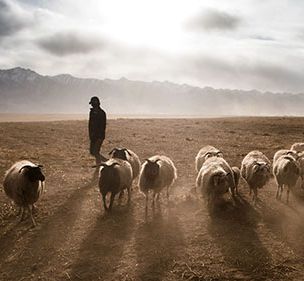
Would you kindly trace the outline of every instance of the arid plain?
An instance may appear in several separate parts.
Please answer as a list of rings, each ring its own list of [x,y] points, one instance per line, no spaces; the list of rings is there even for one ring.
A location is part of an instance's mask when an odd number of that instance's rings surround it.
[[[46,188],[37,205],[39,211],[35,214],[37,226],[33,229],[29,220],[20,223],[16,217],[16,210],[0,188],[0,280],[197,280],[304,280],[304,191],[297,190],[287,206],[284,192],[282,202],[275,199],[276,186],[273,178],[260,193],[261,203],[253,207],[248,188],[242,179],[240,183],[240,195],[237,205],[215,217],[210,217],[203,201],[199,200],[194,192],[196,173],[194,169],[194,158],[201,147],[210,144],[222,150],[225,158],[231,165],[239,167],[244,156],[253,149],[262,150],[271,160],[277,149],[288,148],[295,142],[304,142],[304,118],[279,117],[239,118],[173,119],[117,119],[108,121],[107,138],[103,147],[104,156],[115,146],[131,148],[142,160],[157,153],[167,155],[174,161],[178,172],[178,178],[173,187],[169,205],[163,196],[153,211],[150,205],[147,217],[144,210],[144,198],[134,183],[131,204],[127,205],[125,197],[119,204],[116,199],[112,214],[105,214],[98,189],[96,175],[91,167],[94,162],[88,153],[87,121],[17,122],[0,122],[0,173],[2,181],[5,170],[17,160],[28,159],[44,165]]]

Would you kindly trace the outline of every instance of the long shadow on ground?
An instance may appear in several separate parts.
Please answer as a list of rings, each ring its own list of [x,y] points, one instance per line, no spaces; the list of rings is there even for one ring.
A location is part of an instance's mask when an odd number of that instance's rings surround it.
[[[171,271],[174,265],[174,259],[182,252],[185,245],[181,229],[180,230],[178,218],[169,210],[165,219],[160,209],[154,213],[151,221],[144,222],[138,226],[136,233],[136,243],[137,263],[136,280],[143,280],[152,281],[163,280],[164,275],[170,271]]]
[[[273,233],[276,236],[280,239],[294,251],[298,256],[297,258],[304,260],[304,251],[303,247],[304,243],[304,211],[303,202],[304,200],[303,193],[293,193],[293,200],[286,204],[286,198],[284,197],[279,201],[275,204],[270,205],[265,203],[260,205],[260,208],[263,220],[267,226]]]
[[[58,259],[57,255],[60,248],[69,237],[69,231],[74,225],[79,215],[78,211],[83,201],[87,199],[91,190],[92,190],[96,183],[96,175],[94,174],[92,179],[83,186],[74,191],[70,197],[61,205],[53,215],[49,217],[45,223],[39,225],[34,229],[32,231],[31,235],[24,240],[23,243],[19,243],[21,249],[15,247],[18,239],[23,238],[15,233],[23,225],[21,225],[16,228],[11,228],[4,236],[0,238],[0,241],[6,241],[1,245],[0,258],[1,280],[27,280],[32,278],[46,267],[51,268],[51,262],[54,258]],[[7,257],[16,250],[15,258],[11,260]],[[29,226],[26,226],[26,231],[22,231],[23,235],[29,230]]]
[[[72,266],[70,275],[72,279],[87,280],[112,280],[117,266],[123,257],[124,246],[130,238],[132,234],[132,230],[134,229],[133,208],[131,205],[125,205],[123,206],[114,206],[112,212],[98,218],[92,229],[84,240],[79,250],[79,254],[77,260]],[[111,277],[108,276],[109,273]]]
[[[236,208],[217,213],[211,220],[208,229],[216,244],[220,249],[225,260],[230,266],[240,272],[242,276],[234,276],[232,277],[247,278],[257,280],[273,279],[275,273],[271,268],[271,258],[269,253],[260,240],[256,231],[257,223],[259,219],[259,215],[246,200],[241,197]]]

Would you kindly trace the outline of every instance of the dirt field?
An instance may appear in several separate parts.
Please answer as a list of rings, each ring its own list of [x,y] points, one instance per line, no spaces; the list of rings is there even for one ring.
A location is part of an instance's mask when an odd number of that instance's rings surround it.
[[[0,168],[1,182],[5,171],[13,162],[24,158],[43,164],[47,179],[46,190],[37,205],[38,211],[36,215],[37,227],[31,228],[30,219],[20,223],[16,217],[16,211],[1,189],[0,196],[0,280],[185,280],[304,280],[304,199],[292,195],[289,205],[275,199],[276,188],[273,179],[260,193],[261,203],[254,207],[248,193],[248,189],[244,182],[240,183],[241,202],[234,208],[230,208],[217,217],[211,218],[204,204],[191,191],[195,184],[194,157],[202,146],[209,144],[220,148],[229,164],[240,166],[241,160],[250,150],[257,149],[263,151],[271,160],[276,150],[289,147],[294,142],[302,142],[304,138],[304,118],[281,118],[158,119],[121,119],[109,121],[107,135],[103,150],[105,156],[114,146],[125,146],[136,152],[142,160],[154,154],[164,154],[172,158],[178,170],[178,177],[168,206],[164,196],[154,212],[151,207],[146,218],[144,210],[144,199],[134,185],[131,205],[126,205],[126,198],[119,204],[115,201],[113,213],[106,215],[103,210],[94,170],[90,167],[94,161],[88,154],[87,121],[72,121],[25,123],[0,123]]]

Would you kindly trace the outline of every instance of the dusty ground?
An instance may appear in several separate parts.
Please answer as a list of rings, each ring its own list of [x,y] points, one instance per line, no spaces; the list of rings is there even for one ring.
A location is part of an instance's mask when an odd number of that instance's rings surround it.
[[[260,192],[262,203],[253,208],[246,185],[241,181],[241,197],[238,205],[213,218],[209,216],[204,203],[198,200],[191,192],[195,182],[194,157],[202,146],[210,144],[220,148],[230,164],[239,166],[246,153],[254,149],[260,149],[271,159],[276,150],[289,147],[292,143],[304,140],[304,118],[222,118],[216,119],[161,119],[131,120],[121,119],[109,121],[104,153],[116,146],[124,146],[133,150],[143,159],[155,154],[164,154],[170,156],[176,164],[179,177],[175,184],[169,206],[164,198],[154,212],[150,208],[147,218],[144,212],[144,199],[134,185],[132,202],[129,207],[124,200],[119,206],[116,200],[112,215],[106,215],[103,210],[94,172],[90,167],[94,160],[88,155],[87,127],[86,121],[73,121],[26,123],[0,123],[0,170],[1,180],[6,169],[15,161],[26,158],[43,164],[47,179],[46,190],[37,205],[39,209],[36,218],[38,226],[32,229],[29,220],[19,223],[16,217],[14,208],[1,189],[0,196],[0,280],[304,280],[304,201],[299,197],[292,197],[289,205],[275,200],[275,185],[273,180]]]

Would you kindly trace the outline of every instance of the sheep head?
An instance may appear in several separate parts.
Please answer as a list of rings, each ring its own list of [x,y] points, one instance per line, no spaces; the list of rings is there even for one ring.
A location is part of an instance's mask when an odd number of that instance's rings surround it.
[[[110,156],[111,154],[113,158],[116,158],[124,160],[128,160],[127,155],[131,156],[131,154],[128,149],[124,148],[114,148],[114,150],[113,148],[109,154]]]
[[[45,181],[45,177],[43,173],[42,172],[41,168],[44,166],[40,165],[32,166],[30,165],[24,165],[19,171],[20,174],[24,169],[23,175],[24,174],[31,182],[40,181],[42,182]]]
[[[254,162],[253,168],[253,172],[256,173],[264,174],[265,173],[270,173],[270,169],[269,165],[265,162],[261,162],[258,161]]]
[[[149,159],[144,160],[146,161],[144,173],[146,178],[149,180],[154,180],[159,174],[160,167],[158,163],[161,160],[159,159],[153,161]]]
[[[102,163],[97,166],[102,167],[102,169],[100,169],[100,173],[103,174],[114,174],[116,172],[114,168],[115,166],[119,166],[119,163],[115,162],[114,162],[109,165],[106,163]]]
[[[228,173],[223,170],[221,170],[214,174],[211,179],[212,181],[213,189],[212,191],[217,194],[222,194],[228,192],[229,188],[229,179],[230,173]]]

